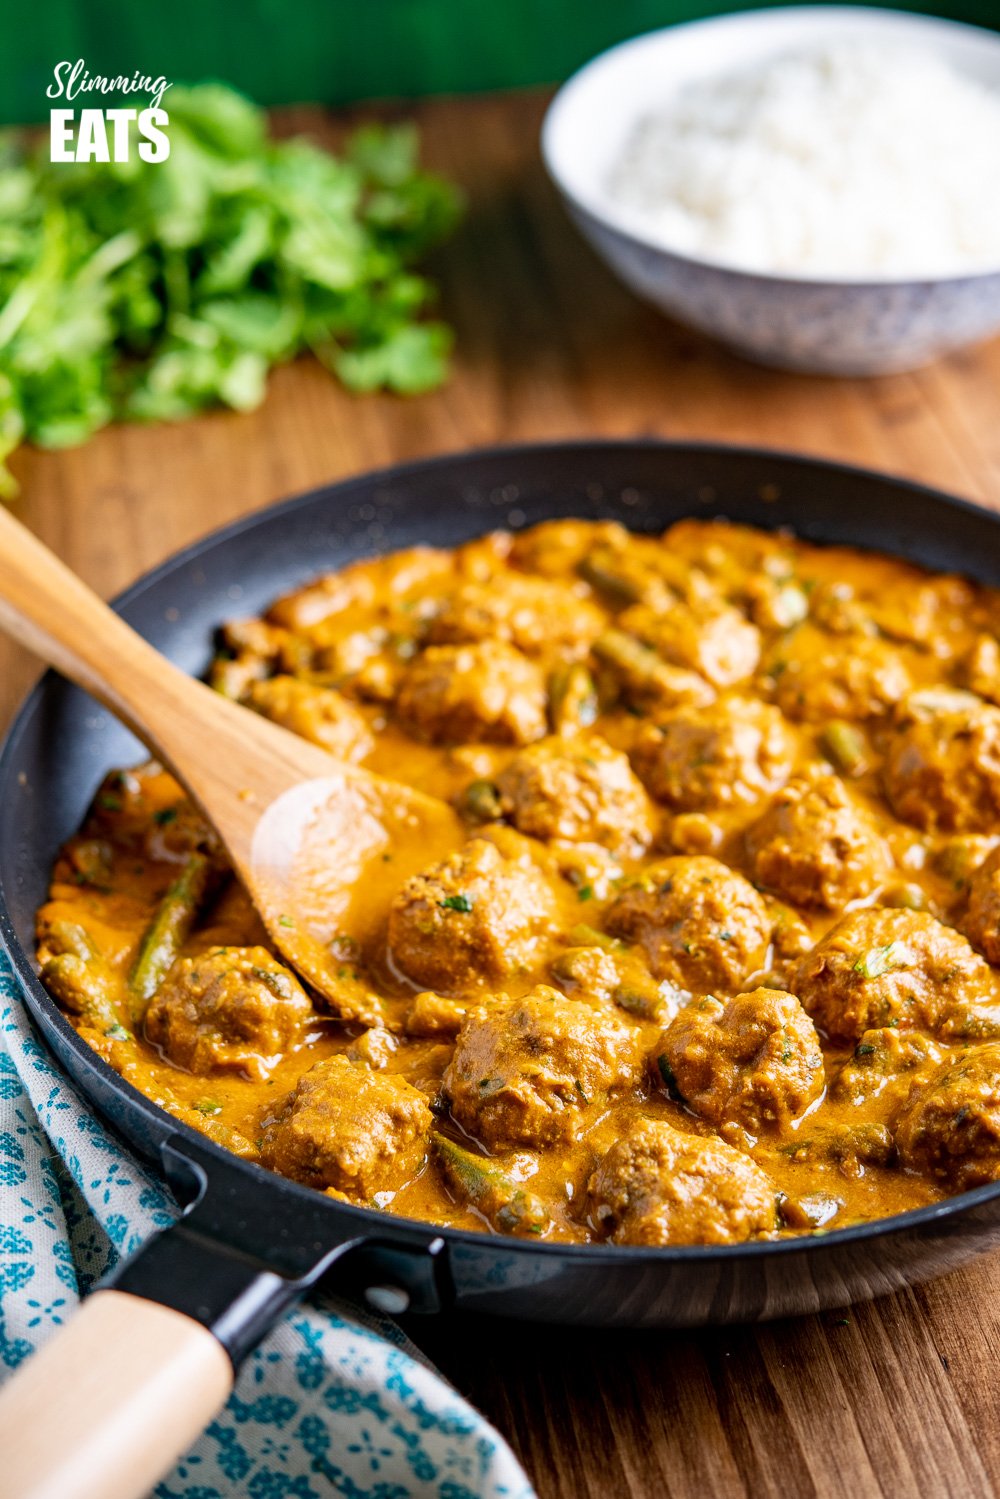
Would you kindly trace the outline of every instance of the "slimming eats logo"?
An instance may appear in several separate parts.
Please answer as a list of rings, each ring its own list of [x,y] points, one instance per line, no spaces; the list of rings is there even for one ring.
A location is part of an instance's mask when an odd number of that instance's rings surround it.
[[[133,133],[131,127],[136,121],[139,138],[137,148],[140,159],[151,164],[164,161],[169,157],[170,142],[165,130],[169,123],[168,113],[162,106],[163,95],[171,84],[162,76],[153,78],[136,71],[131,78],[89,73],[82,58],[75,62],[63,61],[54,66],[54,81],[46,89],[47,98],[71,100],[94,93],[147,97],[146,107],[80,108],[78,121],[76,108],[53,108],[50,112],[50,158],[52,162],[128,162]]]

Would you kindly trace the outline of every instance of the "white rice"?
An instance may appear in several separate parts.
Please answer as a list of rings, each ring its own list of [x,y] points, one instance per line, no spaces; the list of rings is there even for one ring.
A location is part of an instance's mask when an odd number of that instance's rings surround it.
[[[608,180],[608,190],[635,229],[668,249],[750,270],[829,277],[922,279],[1000,268],[1000,94],[921,51],[887,55],[884,47],[849,41],[773,56],[743,70],[690,82],[636,123]]]

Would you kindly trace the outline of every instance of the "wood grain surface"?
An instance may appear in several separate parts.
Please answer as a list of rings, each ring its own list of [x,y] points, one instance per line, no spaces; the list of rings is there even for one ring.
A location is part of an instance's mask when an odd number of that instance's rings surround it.
[[[853,383],[768,372],[744,363],[657,315],[623,291],[576,237],[543,176],[535,144],[544,100],[532,94],[421,105],[427,159],[465,184],[470,208],[462,232],[436,258],[444,311],[459,331],[454,380],[441,392],[408,402],[386,397],[349,398],[309,360],[276,372],[265,407],[249,415],[214,413],[176,427],[115,427],[72,452],[17,454],[21,517],[105,596],[207,530],[296,491],[387,462],[479,444],[588,435],[693,437],[762,444],[847,460],[906,475],[1000,507],[1000,340],[913,374]],[[1000,1491],[1000,1261],[999,1257],[927,1286],[849,1311],[758,1328],[688,1334],[607,1334],[462,1321],[416,1330],[447,1374],[496,1422],[522,1457],[543,1499],[741,1496],[978,1498]],[[4,725],[36,671],[29,658],[0,640],[0,720]],[[344,124],[305,110],[286,115],[281,124],[334,143]]]

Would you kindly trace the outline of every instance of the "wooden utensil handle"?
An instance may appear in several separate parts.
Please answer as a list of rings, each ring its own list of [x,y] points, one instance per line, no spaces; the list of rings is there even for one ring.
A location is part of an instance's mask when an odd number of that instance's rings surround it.
[[[154,702],[156,686],[177,672],[96,596],[91,589],[0,504],[0,627],[37,655],[96,697],[148,741],[153,728],[142,708],[147,695]]]
[[[204,804],[205,793],[214,790],[218,808],[219,781],[231,781],[242,761],[247,732],[247,711],[173,665],[134,631],[0,504],[0,628],[103,703],[169,768],[173,769],[195,798]],[[253,730],[257,768],[268,754],[277,766],[290,767],[289,783],[330,773],[331,757],[316,747],[307,745],[276,725],[255,717]],[[257,814],[246,814],[252,824]]]
[[[94,1292],[67,1324],[0,1391],[0,1499],[142,1499],[178,1457],[195,1440],[225,1400],[233,1384],[233,1369],[227,1354],[211,1332],[186,1315],[140,1297],[111,1289]]]

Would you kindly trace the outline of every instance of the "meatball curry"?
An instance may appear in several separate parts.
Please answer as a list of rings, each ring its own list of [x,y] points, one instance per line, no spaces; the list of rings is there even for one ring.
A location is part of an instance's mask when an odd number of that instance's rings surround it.
[[[335,1197],[436,1223],[557,1241],[709,1245],[830,1230],[917,1207],[1000,1176],[1000,594],[890,559],[717,522],[681,521],[660,537],[631,534],[616,523],[567,520],[488,536],[450,551],[415,549],[353,564],[224,629],[210,678],[215,688],[329,751],[448,801],[460,814],[453,848],[428,850],[421,868],[386,845],[331,939],[336,1001],[321,1003],[275,954],[212,832],[169,775],[154,763],[108,776],[80,833],[63,848],[37,926],[41,977],[84,1038],[120,1073],[169,1112],[241,1155]]]

